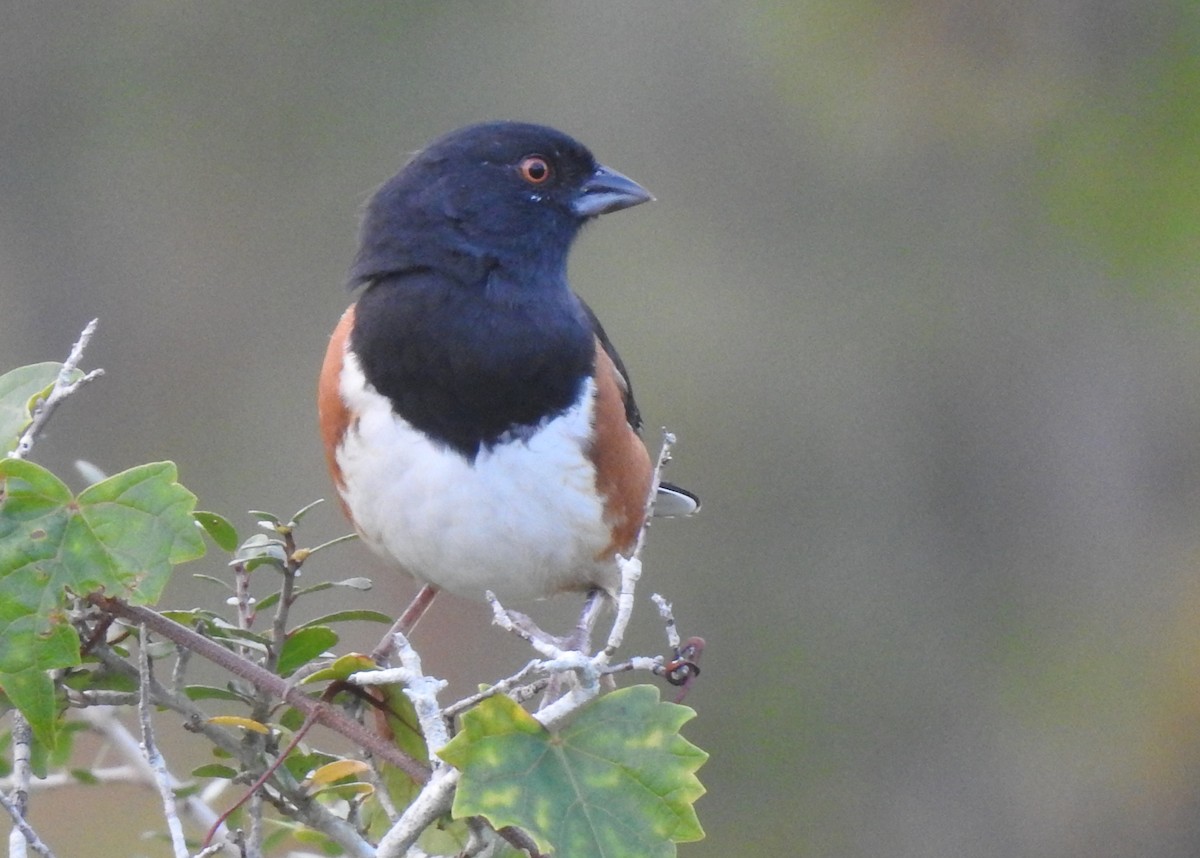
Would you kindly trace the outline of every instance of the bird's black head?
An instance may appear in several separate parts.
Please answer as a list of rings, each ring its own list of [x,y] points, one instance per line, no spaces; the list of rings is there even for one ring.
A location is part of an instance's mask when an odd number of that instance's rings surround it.
[[[406,271],[433,270],[469,284],[479,282],[497,267],[526,280],[530,272],[562,283],[569,247],[585,220],[653,199],[639,184],[597,163],[590,151],[572,138],[549,127],[515,122],[491,122],[458,129],[433,142],[379,189],[368,205],[361,230],[361,245],[351,270],[351,286]]]

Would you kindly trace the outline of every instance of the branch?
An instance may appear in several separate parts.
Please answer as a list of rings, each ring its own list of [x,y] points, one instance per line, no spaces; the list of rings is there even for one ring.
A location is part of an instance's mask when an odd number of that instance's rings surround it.
[[[36,832],[28,823],[19,809],[2,794],[0,794],[0,804],[9,814],[13,820],[14,828],[9,840],[11,858],[19,858],[25,854],[24,848],[26,844],[44,858],[55,858],[54,854],[39,837]]]
[[[347,854],[359,858],[373,858],[371,850],[350,824],[335,815],[321,803],[312,800],[305,790],[292,779],[284,767],[275,771],[280,795],[269,794],[265,797],[285,815],[297,819],[312,828],[325,833],[341,845]],[[150,688],[154,704],[166,707],[187,718],[183,729],[202,734],[215,745],[236,758],[240,750],[240,742],[224,729],[209,722],[209,716],[191,700],[181,694],[174,694],[150,676]],[[118,747],[123,756],[139,767],[142,773],[139,781],[144,784],[150,781],[145,762],[134,738],[117,719],[111,707],[102,707],[83,709],[83,715]],[[184,808],[203,830],[210,830],[219,817],[201,798],[189,797],[184,799]],[[107,668],[131,678],[137,678],[138,672],[124,660],[102,645],[93,648],[92,653]],[[86,700],[86,694],[79,694],[77,699]],[[207,849],[201,854],[211,854]]]
[[[114,598],[93,594],[87,599],[103,611],[136,624],[143,624],[149,629],[205,658],[257,687],[283,700],[306,716],[313,715],[317,721],[405,772],[419,784],[429,779],[429,770],[396,747],[330,705],[315,701],[278,676],[251,662],[241,658],[210,639],[145,607],[128,604]]]
[[[13,711],[12,740],[13,747],[12,798],[0,794],[0,802],[14,820],[14,828],[9,837],[10,858],[25,858],[27,845],[43,856],[53,858],[53,854],[25,819],[32,772],[31,763],[32,731],[28,721],[19,711]]]
[[[662,471],[671,458],[671,449],[675,442],[675,436],[664,429],[661,448],[656,462],[644,509],[644,521],[630,558],[618,557],[621,574],[621,588],[617,602],[617,617],[614,621],[603,655],[606,662],[614,654],[621,644],[632,613],[634,590],[641,575],[641,557],[651,523],[653,510],[662,478]]]
[[[438,769],[395,824],[379,842],[376,853],[378,858],[402,858],[426,828],[450,809],[460,773],[457,769],[447,766]]]
[[[151,669],[148,651],[148,637],[145,625],[140,628],[139,648],[139,702],[138,709],[142,738],[142,750],[161,798],[170,837],[176,858],[188,858],[188,851],[171,784],[172,779],[154,740],[150,711],[150,689]]]
[[[448,685],[447,681],[427,676],[423,673],[420,657],[403,634],[396,632],[393,647],[398,656],[400,667],[387,669],[361,671],[350,675],[347,679],[348,683],[364,687],[375,685],[401,684],[403,693],[412,701],[431,761],[436,759],[437,752],[448,743],[450,739],[444,714],[437,701],[437,694]]]
[[[31,423],[22,436],[14,450],[8,454],[10,458],[24,459],[31,451],[35,442],[53,413],[61,402],[86,384],[103,375],[104,371],[98,368],[77,379],[72,378],[95,331],[98,321],[94,319],[86,325],[62,367],[48,396],[38,402],[33,411]]]

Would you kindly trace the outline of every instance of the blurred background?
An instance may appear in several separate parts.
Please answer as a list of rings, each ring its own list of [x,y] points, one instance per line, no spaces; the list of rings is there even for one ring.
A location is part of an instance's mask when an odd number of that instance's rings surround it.
[[[623,352],[651,430],[666,423],[680,438],[669,476],[704,496],[701,517],[654,527],[643,586],[673,600],[683,633],[709,640],[687,736],[711,753],[698,810],[709,838],[680,848],[682,856],[1188,856],[1200,854],[1200,296],[1200,7],[1190,0],[1017,2],[834,0],[507,3],[119,2],[91,4],[10,3],[0,40],[0,368],[63,357],[89,318],[101,323],[85,363],[108,374],[60,410],[34,457],[80,485],[70,463],[82,457],[111,472],[157,458],[177,461],[184,484],[250,534],[249,508],[288,513],[330,492],[317,442],[312,391],[328,332],[351,296],[342,288],[362,203],[416,148],[453,127],[488,118],[522,118],[561,127],[656,193],[659,202],[597,222],[575,248],[571,276]],[[163,854],[139,832],[163,824],[151,793],[118,788],[35,796],[33,820],[59,855]],[[427,667],[464,690],[521,666],[529,653],[489,625],[484,606],[445,598],[417,634]],[[215,606],[224,597],[187,573],[223,574],[221,556],[181,568],[165,604]],[[344,546],[305,567],[311,579],[380,573],[362,546]],[[179,775],[208,758],[205,746],[164,713],[158,727]],[[399,609],[416,588],[384,576],[370,595],[337,596],[337,605]],[[347,529],[333,503],[309,516],[302,535],[311,545]],[[661,652],[661,627],[644,602],[630,651]],[[532,605],[546,625],[568,624],[574,604]],[[379,629],[349,629],[345,646],[368,647]]]

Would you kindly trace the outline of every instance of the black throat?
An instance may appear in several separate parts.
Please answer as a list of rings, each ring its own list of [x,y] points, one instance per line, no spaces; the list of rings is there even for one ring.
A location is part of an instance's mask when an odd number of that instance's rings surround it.
[[[530,295],[505,286],[497,274],[474,287],[427,269],[381,277],[370,284],[358,302],[350,342],[368,382],[391,402],[394,412],[420,431],[470,460],[505,438],[528,436],[537,426],[575,405],[595,365],[594,335],[581,301],[564,286]]]

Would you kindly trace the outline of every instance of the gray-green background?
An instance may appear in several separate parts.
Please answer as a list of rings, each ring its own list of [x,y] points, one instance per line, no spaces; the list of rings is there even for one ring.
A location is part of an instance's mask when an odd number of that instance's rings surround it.
[[[654,527],[644,588],[673,598],[684,633],[709,640],[687,736],[712,753],[698,809],[709,839],[680,849],[684,856],[1186,856],[1200,851],[1200,331],[1195,288],[1200,266],[1200,16],[1191,0],[1018,2],[819,0],[644,2],[140,3],[9,2],[0,29],[0,368],[61,357],[88,318],[102,321],[87,363],[109,373],[60,412],[36,457],[67,476],[77,456],[110,470],[170,457],[202,502],[250,530],[247,508],[288,512],[329,491],[315,435],[312,388],[326,336],[349,297],[341,287],[365,196],[433,136],[470,121],[511,116],[559,126],[651,189],[660,201],[598,222],[576,247],[571,277],[622,349],[651,428],[666,423],[681,438],[670,476],[704,495],[701,518]],[[159,817],[150,792],[115,788],[35,796],[33,820],[60,855],[164,854],[165,844],[138,839]],[[489,626],[483,607],[446,598],[418,633],[429,671],[449,676],[459,691],[517,668],[528,652]],[[166,603],[215,605],[220,597],[183,573],[221,571],[217,555],[182,571]],[[310,578],[380,573],[357,545],[313,563]],[[157,721],[180,775],[208,757],[166,714]],[[371,595],[336,603],[398,610],[413,586],[383,579]],[[346,529],[333,504],[309,518],[312,542]],[[633,647],[657,652],[661,631],[644,610]],[[533,606],[548,623],[566,623],[573,605]]]

